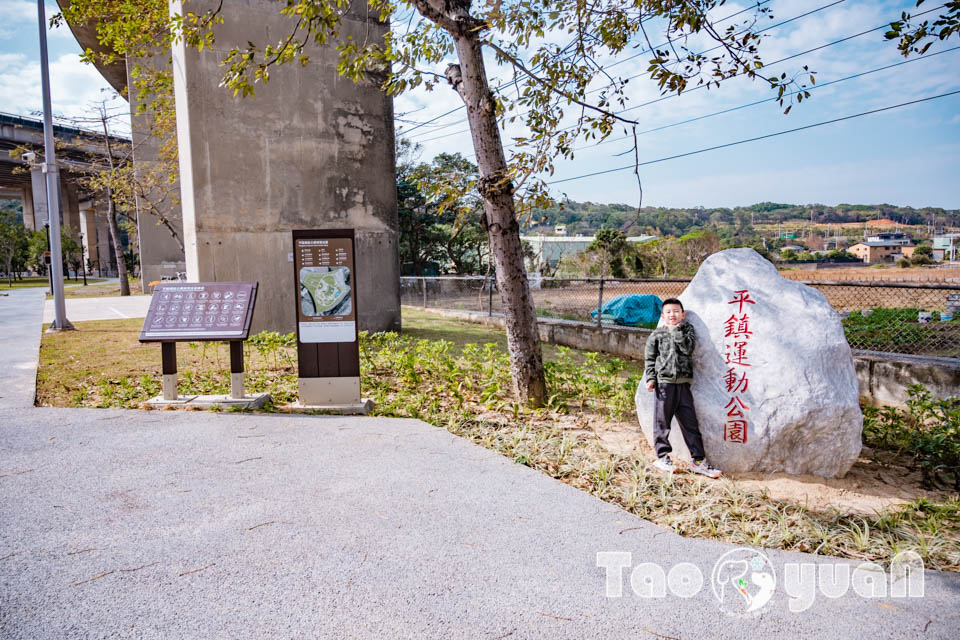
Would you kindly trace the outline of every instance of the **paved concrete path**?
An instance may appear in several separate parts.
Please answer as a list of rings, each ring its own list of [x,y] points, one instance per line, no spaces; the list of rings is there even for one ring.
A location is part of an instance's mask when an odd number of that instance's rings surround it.
[[[71,323],[92,320],[100,320],[130,318],[145,318],[152,296],[142,295],[125,297],[113,296],[82,298],[66,298],[66,316]],[[45,300],[43,315],[43,322],[47,323],[52,322],[54,315],[53,300]]]
[[[40,409],[0,414],[0,637],[10,639],[101,637],[160,638],[538,638],[750,638],[955,638],[960,619],[960,575],[925,573],[925,598],[864,599],[851,592],[836,600],[819,596],[805,613],[790,613],[782,582],[760,617],[742,620],[723,615],[709,587],[712,566],[731,545],[681,537],[438,428],[413,420],[338,417],[95,410]],[[605,571],[596,566],[599,551],[631,551],[632,564],[693,562],[705,578],[704,588],[691,599],[633,597],[626,571],[623,598],[605,597]],[[805,560],[832,566],[839,561],[783,552],[768,552],[781,581],[785,562]]]
[[[0,291],[0,306],[0,408],[25,408],[34,406],[39,348],[41,337],[41,322],[44,305],[45,290],[29,288]]]

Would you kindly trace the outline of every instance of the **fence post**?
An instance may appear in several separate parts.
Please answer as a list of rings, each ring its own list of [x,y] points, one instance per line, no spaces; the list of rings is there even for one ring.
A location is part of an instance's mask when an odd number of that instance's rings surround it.
[[[427,307],[427,291],[426,278],[421,276],[422,287],[423,286],[422,306],[425,310]]]
[[[493,292],[493,281],[492,276],[487,275],[488,299],[488,316],[492,316]]]
[[[603,295],[604,281],[603,277],[600,278],[599,287],[598,301],[597,312],[597,327],[601,329],[602,323],[602,309]]]

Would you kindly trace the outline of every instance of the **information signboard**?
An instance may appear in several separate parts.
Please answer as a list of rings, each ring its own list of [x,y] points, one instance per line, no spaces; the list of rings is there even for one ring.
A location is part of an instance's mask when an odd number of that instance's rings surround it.
[[[298,321],[298,340],[302,343],[338,343],[353,342],[357,340],[354,256],[352,234],[348,237],[340,237],[337,232],[320,230],[308,236],[300,232],[294,232],[294,259],[298,289],[297,315]],[[316,237],[326,232],[329,237]]]
[[[193,341],[222,341],[245,340],[249,334],[257,290],[257,282],[226,282],[182,283],[159,283],[154,289],[151,303],[143,324],[139,338],[140,342]]]
[[[356,292],[357,277],[354,256],[354,229],[320,229],[316,230],[292,230],[294,273],[293,285],[295,292],[298,365],[298,395],[303,406],[369,411],[369,403],[361,403],[360,391],[359,343],[357,333],[358,303]]]

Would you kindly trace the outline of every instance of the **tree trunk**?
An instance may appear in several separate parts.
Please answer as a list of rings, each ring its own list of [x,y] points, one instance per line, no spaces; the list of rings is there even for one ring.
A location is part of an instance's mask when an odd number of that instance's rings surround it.
[[[488,239],[495,266],[495,273],[505,317],[508,349],[516,395],[523,402],[542,407],[546,399],[546,384],[534,306],[527,281],[513,194],[513,186],[509,178],[496,116],[494,98],[490,90],[482,56],[482,48],[476,30],[466,29],[453,35],[460,64],[448,66],[445,76],[461,96],[466,106],[480,177],[478,188],[484,202]]]
[[[128,281],[123,249],[121,244],[114,201],[112,195],[112,191],[108,186],[107,190],[108,210],[108,224],[112,243],[114,247],[120,284],[120,296],[129,296],[130,292],[129,281]]]

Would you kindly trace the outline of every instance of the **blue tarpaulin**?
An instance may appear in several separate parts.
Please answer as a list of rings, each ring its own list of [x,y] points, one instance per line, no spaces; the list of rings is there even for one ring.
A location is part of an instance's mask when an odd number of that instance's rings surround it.
[[[603,303],[601,312],[603,321],[628,326],[636,326],[658,322],[661,314],[662,302],[658,296],[650,294],[641,295],[637,294],[628,294],[615,297]],[[591,311],[591,317],[596,318],[598,311],[595,309]]]

